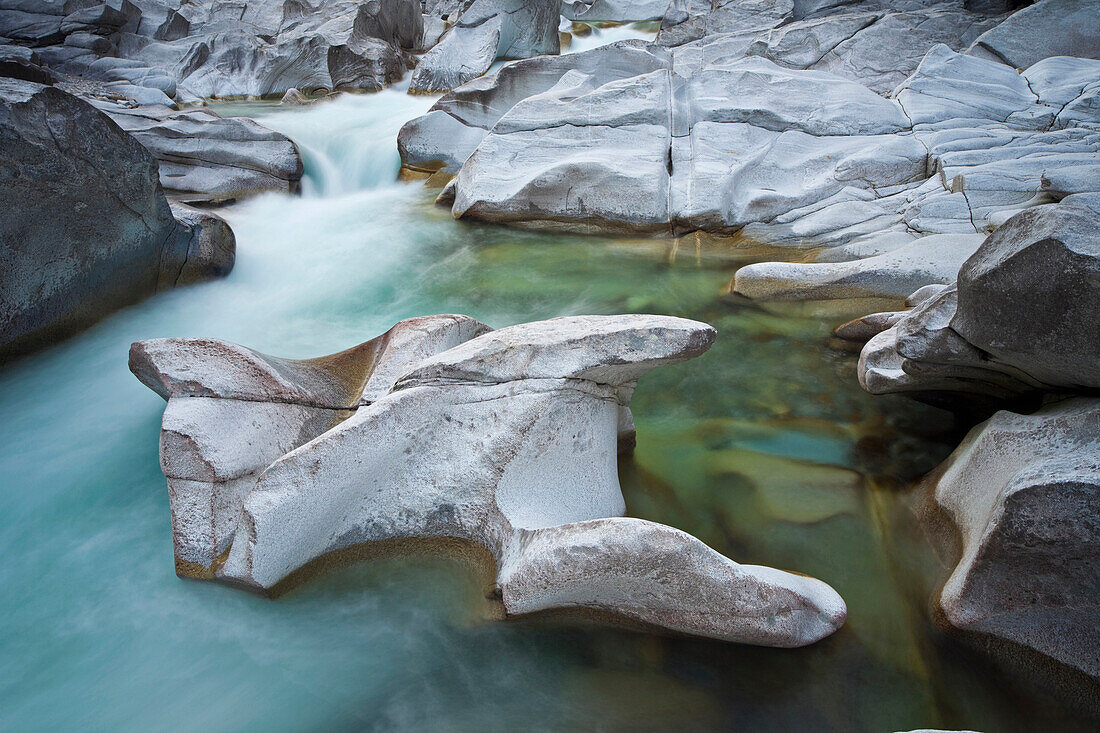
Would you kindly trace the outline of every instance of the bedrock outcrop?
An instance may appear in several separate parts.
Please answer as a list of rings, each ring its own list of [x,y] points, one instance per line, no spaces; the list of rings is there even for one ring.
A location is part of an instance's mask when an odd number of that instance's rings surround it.
[[[130,107],[111,101],[91,99],[92,104],[112,118],[122,128],[134,137],[157,158],[161,185],[169,196],[192,202],[222,203],[265,192],[297,192],[303,172],[303,164],[296,146],[289,138],[245,117],[224,117],[207,108],[174,110],[162,105]]]
[[[434,47],[420,58],[411,79],[410,93],[430,93],[447,91],[483,75],[496,59],[522,59],[545,54],[558,54],[560,47],[559,27],[562,0],[473,0],[453,22]]]
[[[54,87],[0,77],[0,196],[5,210],[0,220],[0,357],[22,352],[64,333],[83,327],[117,308],[176,285],[221,275],[233,268],[234,238],[225,222],[212,215],[181,209],[177,220],[159,184],[157,163],[146,149],[93,106]]]
[[[1028,416],[1003,410],[974,428],[932,479],[930,498],[957,531],[961,542],[955,553],[944,555],[954,566],[936,599],[947,622],[956,629],[1026,647],[1100,681],[1100,423],[1100,401],[1093,398],[1078,398],[1052,404]]]
[[[795,247],[846,245],[885,235],[982,234],[1019,209],[1075,194],[1094,193],[1099,179],[1100,123],[1095,105],[1097,60],[1047,58],[1022,73],[1001,63],[959,54],[942,45],[932,46],[915,72],[886,99],[863,85],[829,73],[787,68],[761,56],[703,58],[639,42],[626,42],[559,59],[543,57],[519,62],[444,96],[428,114],[407,124],[399,140],[404,162],[410,169],[454,171],[453,215],[516,224],[605,231],[679,232],[701,230]]]
[[[169,485],[178,572],[271,591],[299,570],[338,551],[386,540],[460,540],[482,546],[494,560],[498,598],[510,616],[559,609],[586,609],[677,632],[737,642],[786,647],[807,645],[835,631],[845,620],[844,601],[822,581],[769,568],[737,564],[681,530],[626,516],[616,464],[619,445],[634,429],[628,406],[637,380],[652,368],[693,358],[707,351],[716,334],[707,324],[666,316],[570,316],[494,330],[465,316],[434,316],[401,322],[383,336],[336,355],[305,361],[281,360],[211,339],[156,339],[132,345],[130,367],[141,380],[168,400],[161,437],[161,460]]]
[[[349,0],[254,2],[214,0],[109,0],[105,3],[76,3],[59,0],[1,0],[0,5],[0,36],[34,50],[43,64],[56,75],[102,83],[143,104],[182,102],[214,97],[281,95],[291,87],[303,90],[376,90],[401,78],[413,63],[411,51],[421,50],[424,20],[417,0],[383,0],[366,3]]]

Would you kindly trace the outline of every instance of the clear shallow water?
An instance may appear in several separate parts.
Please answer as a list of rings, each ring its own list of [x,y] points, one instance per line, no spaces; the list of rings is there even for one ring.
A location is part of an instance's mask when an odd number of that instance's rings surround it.
[[[996,673],[934,632],[921,614],[925,597],[901,571],[889,520],[897,487],[939,462],[948,446],[929,437],[946,428],[942,414],[899,400],[873,399],[858,390],[853,358],[824,348],[831,321],[766,311],[723,296],[735,267],[761,256],[688,240],[610,240],[537,234],[454,222],[419,185],[396,185],[396,129],[432,101],[386,92],[339,98],[298,110],[256,104],[247,110],[296,138],[308,157],[304,197],[264,196],[226,211],[238,238],[238,263],[230,278],[165,294],[118,313],[74,339],[0,370],[0,438],[0,729],[9,730],[753,730],[893,731],[933,725],[995,731],[1037,729],[1036,711]],[[772,650],[642,634],[575,623],[486,621],[484,590],[466,568],[439,558],[384,559],[330,573],[276,601],[174,577],[167,494],[156,457],[162,401],[129,374],[125,358],[131,340],[172,335],[218,336],[278,355],[304,357],[336,351],[376,335],[404,317],[441,312],[463,312],[496,326],[564,314],[631,312],[680,314],[714,323],[720,339],[704,358],[647,375],[634,398],[639,448],[620,468],[630,514],[681,526],[737,560],[808,572],[833,584],[849,603],[849,624],[835,636],[805,650]]]

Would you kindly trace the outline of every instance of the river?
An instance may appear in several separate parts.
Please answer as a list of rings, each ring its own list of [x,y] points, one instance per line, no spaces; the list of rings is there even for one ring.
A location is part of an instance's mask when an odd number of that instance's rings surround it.
[[[805,309],[766,309],[727,296],[735,268],[764,254],[707,241],[563,236],[455,222],[420,183],[397,183],[396,133],[402,123],[426,110],[432,100],[391,90],[371,95],[347,95],[295,110],[262,103],[234,107],[295,138],[305,155],[306,177],[302,196],[264,195],[224,211],[237,235],[237,265],[227,279],[164,293],[109,317],[84,333],[0,370],[0,551],[0,728],[7,730],[212,731],[243,730],[605,730],[890,731],[937,725],[1003,731],[1028,728],[1033,718],[991,669],[941,636],[924,617],[926,594],[915,592],[890,526],[900,490],[947,455],[946,415],[901,399],[871,398],[855,382],[855,357],[826,347],[832,319]],[[648,312],[692,317],[716,325],[720,338],[707,356],[645,376],[633,401],[639,448],[620,468],[629,514],[680,526],[736,560],[810,573],[832,584],[849,603],[849,624],[836,635],[806,650],[758,649],[567,622],[489,620],[483,588],[460,566],[444,558],[390,558],[329,573],[275,601],[174,576],[168,500],[156,453],[163,402],[127,372],[127,346],[137,338],[213,335],[281,356],[306,357],[333,352],[375,336],[406,316],[464,312],[496,327],[565,314]]]

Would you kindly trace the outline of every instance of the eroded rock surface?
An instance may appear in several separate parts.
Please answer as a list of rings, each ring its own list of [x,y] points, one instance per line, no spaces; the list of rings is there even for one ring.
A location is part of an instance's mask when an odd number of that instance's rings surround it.
[[[177,111],[164,106],[125,107],[115,103],[93,100],[93,104],[108,115],[121,127],[132,135],[157,158],[162,186],[167,194],[193,202],[225,202],[268,191],[297,192],[303,172],[303,165],[295,144],[286,136],[268,129],[248,118],[223,117],[208,109],[198,108]]]
[[[366,543],[398,539],[459,539],[484,547],[494,559],[502,604],[509,615],[572,607],[604,612],[674,631],[739,642],[778,646],[803,646],[835,631],[845,620],[844,601],[823,582],[768,568],[737,565],[681,530],[626,517],[615,464],[620,443],[632,428],[628,404],[637,380],[651,368],[696,357],[708,349],[716,334],[707,324],[664,316],[576,316],[493,330],[464,316],[436,316],[401,322],[384,336],[331,357],[295,362],[264,356],[225,342],[205,339],[165,339],[134,343],[130,367],[142,381],[168,399],[161,439],[162,466],[169,481],[178,571],[269,590],[318,558]]]
[[[1080,398],[1053,404],[1029,416],[1003,411],[973,429],[944,465],[932,488],[935,504],[947,514],[961,536],[961,556],[939,595],[939,604],[952,627],[1025,646],[1100,680],[1100,405],[1096,399]]]
[[[175,285],[224,274],[233,266],[233,239],[224,222],[211,215],[188,212],[176,220],[159,184],[157,163],[146,149],[93,106],[54,87],[0,77],[0,196],[5,210],[0,220],[0,355],[5,356],[36,347],[52,337],[87,325],[117,308]]]
[[[709,57],[682,46],[667,51],[651,45],[625,42],[564,58],[524,60],[444,96],[428,114],[407,124],[399,139],[403,160],[410,169],[457,171],[452,210],[457,217],[585,230],[677,232],[703,230],[796,247],[844,245],[882,233],[983,234],[1023,208],[1069,196],[1094,194],[1100,175],[1100,121],[1095,103],[1096,60],[1048,58],[1022,74],[1003,64],[953,52],[943,44],[930,48],[915,73],[886,99],[862,85],[831,74],[787,68],[762,57],[738,55]]]
[[[420,93],[449,91],[484,74],[496,59],[522,59],[545,54],[557,54],[561,48],[558,29],[561,13],[561,0],[474,0],[462,13],[434,47],[420,58],[411,80],[410,91]]]
[[[205,0],[182,2],[178,0],[112,0],[99,4],[70,3],[59,0],[3,0],[0,4],[0,36],[35,50],[45,67],[64,77],[104,83],[142,104],[166,104],[212,97],[281,95],[290,88],[376,90],[401,78],[413,62],[408,52],[420,49],[424,27],[420,4],[414,0],[387,0],[364,3],[347,0],[321,0],[316,4],[290,0],[284,3]]]
[[[990,235],[960,269],[957,283],[940,291],[898,319],[894,326],[871,339],[862,352],[859,367],[860,382],[872,393],[949,391],[1003,399],[1036,392],[1076,392],[1100,389],[1100,334],[1095,323],[1100,265],[1100,239],[1095,226],[1096,214],[1089,208],[1060,204],[1035,207],[1016,215]]]

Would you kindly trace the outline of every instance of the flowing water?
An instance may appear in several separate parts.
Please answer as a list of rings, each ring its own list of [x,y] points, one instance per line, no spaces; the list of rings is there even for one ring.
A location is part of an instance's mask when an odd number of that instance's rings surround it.
[[[260,104],[237,108],[296,138],[307,160],[303,196],[266,195],[225,211],[237,235],[238,265],[227,279],[166,293],[118,313],[77,337],[0,369],[0,730],[218,731],[253,730],[797,730],[894,731],[936,725],[994,731],[1024,730],[1035,724],[1031,709],[989,668],[936,633],[922,614],[927,594],[912,590],[887,520],[899,488],[945,456],[945,415],[902,400],[870,398],[855,383],[854,357],[825,347],[832,319],[762,309],[726,295],[735,268],[762,255],[699,240],[621,240],[538,234],[453,221],[420,184],[396,184],[395,135],[401,123],[424,111],[432,100],[391,92],[343,97],[295,110]],[[496,326],[565,314],[649,312],[700,318],[718,327],[719,339],[707,356],[645,376],[634,399],[639,448],[620,468],[630,514],[683,527],[734,559],[806,572],[830,582],[849,602],[849,623],[838,634],[808,649],[775,650],[645,634],[575,622],[487,620],[485,592],[468,570],[444,558],[388,558],[331,572],[273,602],[218,585],[178,579],[173,572],[169,508],[156,450],[163,402],[126,371],[127,348],[134,339],[169,336],[219,336],[278,356],[307,357],[332,352],[373,337],[404,317],[459,311]]]

